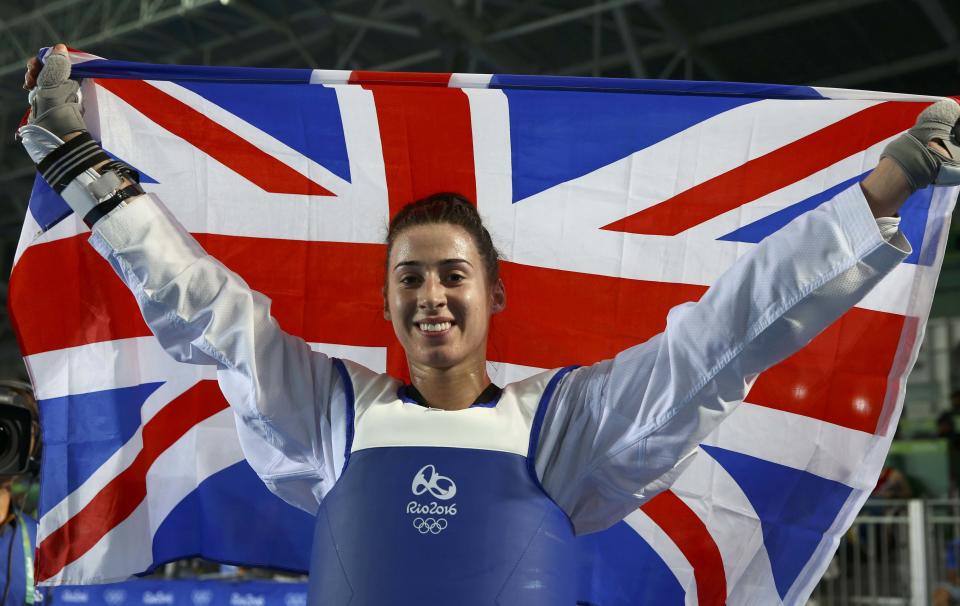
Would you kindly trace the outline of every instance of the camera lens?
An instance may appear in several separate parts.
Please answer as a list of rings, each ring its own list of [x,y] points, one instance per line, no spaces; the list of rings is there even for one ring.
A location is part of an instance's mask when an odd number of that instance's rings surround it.
[[[0,469],[12,469],[18,467],[18,463],[20,446],[19,433],[14,422],[9,419],[0,419]]]

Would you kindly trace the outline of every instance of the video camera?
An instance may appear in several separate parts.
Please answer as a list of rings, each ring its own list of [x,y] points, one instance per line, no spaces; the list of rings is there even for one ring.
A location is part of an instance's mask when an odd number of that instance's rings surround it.
[[[0,380],[0,478],[10,477],[30,473],[34,474],[38,472],[39,431],[37,407],[30,385],[21,381],[9,380]]]

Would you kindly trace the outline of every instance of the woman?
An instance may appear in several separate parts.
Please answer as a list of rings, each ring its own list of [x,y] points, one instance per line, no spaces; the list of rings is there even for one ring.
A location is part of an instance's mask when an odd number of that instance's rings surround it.
[[[490,384],[485,357],[490,318],[507,304],[495,249],[472,204],[455,195],[441,193],[406,207],[391,221],[383,308],[407,354],[412,385],[312,351],[305,342],[282,331],[270,314],[270,301],[205,253],[154,197],[140,195],[127,168],[88,152],[97,146],[83,131],[64,47],[56,47],[43,70],[33,60],[25,78],[32,100],[31,125],[20,131],[26,147],[42,173],[93,229],[92,243],[130,287],[156,337],[177,360],[218,365],[220,386],[235,410],[245,456],[270,489],[289,502],[317,515],[310,579],[311,604],[572,604],[576,598],[572,537],[606,528],[674,481],[702,439],[743,398],[756,374],[798,349],[856,302],[910,252],[893,216],[912,190],[956,168],[950,131],[960,111],[955,104],[939,104],[926,112],[908,137],[892,144],[877,169],[864,181],[770,237],[728,271],[698,302],[672,309],[664,333],[593,366],[549,371],[500,389]]]

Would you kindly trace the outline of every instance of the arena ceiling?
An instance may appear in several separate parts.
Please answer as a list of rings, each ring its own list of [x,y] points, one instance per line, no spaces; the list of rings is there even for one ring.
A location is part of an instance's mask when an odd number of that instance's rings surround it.
[[[0,149],[0,243],[3,247],[0,292],[6,297],[6,282],[33,177],[33,168],[11,136],[25,109],[22,77],[25,61],[41,47],[57,40],[107,58],[160,63],[447,72],[516,73],[745,81],[818,85],[944,95],[960,95],[960,2],[949,0],[334,0],[325,2],[300,0],[5,0],[0,6],[0,132],[7,132]],[[23,374],[6,317],[0,319],[0,377]]]

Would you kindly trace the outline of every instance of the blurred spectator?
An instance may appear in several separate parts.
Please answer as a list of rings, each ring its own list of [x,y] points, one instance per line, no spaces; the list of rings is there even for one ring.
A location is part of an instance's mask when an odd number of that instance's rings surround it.
[[[1,606],[22,606],[28,603],[42,603],[44,594],[35,591],[33,580],[33,554],[35,549],[37,524],[34,519],[15,509],[11,491],[12,478],[0,481],[0,580],[3,586],[0,602]],[[26,596],[32,596],[29,601]]]
[[[932,598],[932,602],[933,606],[953,606],[960,603],[960,569],[958,569],[958,556],[960,556],[960,540],[953,540],[946,546],[945,563],[946,568],[945,572],[944,579],[934,591]]]
[[[912,490],[908,478],[898,469],[892,465],[892,461],[888,461],[882,470],[878,479],[877,484],[870,497],[886,499],[907,499],[913,496]]]
[[[957,495],[960,484],[960,435],[957,434],[954,419],[954,414],[951,410],[943,413],[937,418],[936,425],[937,436],[947,440],[949,472],[950,486],[950,495]]]

